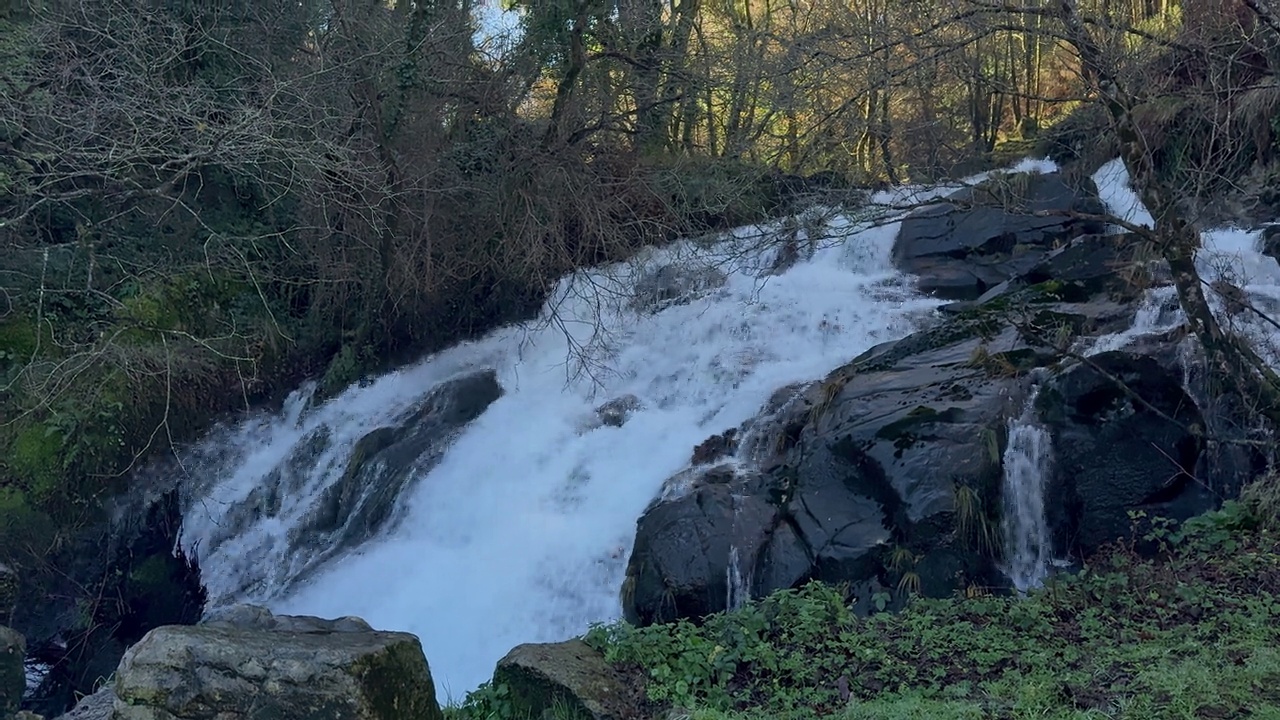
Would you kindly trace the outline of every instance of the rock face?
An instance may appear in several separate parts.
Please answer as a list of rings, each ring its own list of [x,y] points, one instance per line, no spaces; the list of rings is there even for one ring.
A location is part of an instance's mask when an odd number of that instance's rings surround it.
[[[109,517],[81,528],[52,556],[25,555],[20,552],[10,556],[14,569],[23,574],[12,626],[26,637],[28,658],[48,665],[50,670],[27,703],[28,708],[53,718],[73,706],[77,695],[91,693],[98,679],[111,676],[126,648],[156,626],[197,622],[204,609],[204,593],[197,564],[173,550],[182,516],[176,491],[151,482],[151,475],[132,480],[130,494],[114,499]],[[30,545],[47,548],[36,534]],[[0,555],[6,550],[0,541]]]
[[[1003,423],[1021,387],[1020,381],[971,362],[986,340],[965,334],[958,320],[932,338],[937,347],[907,353],[907,341],[877,348],[792,399],[771,427],[771,457],[760,458],[761,472],[747,472],[724,465],[696,468],[696,479],[682,478],[689,491],[652,505],[639,521],[623,599],[628,619],[639,625],[705,615],[752,596],[756,597],[809,580],[864,582],[894,573],[888,568],[896,549],[908,551],[913,560],[896,574],[917,573],[929,594],[946,595],[960,582],[991,580],[992,563],[953,532],[958,491],[994,499],[998,487]],[[991,343],[1019,348],[1015,334],[1006,332]],[[927,346],[929,337],[908,338]]]
[[[1236,449],[1206,449],[1196,434],[1208,426],[1217,434],[1235,425],[1231,411],[1183,388],[1199,361],[1184,352],[1188,341],[1180,334],[1147,337],[1128,351],[1100,353],[1081,363],[1062,351],[1078,340],[1130,328],[1135,310],[1134,293],[1115,269],[1125,238],[1094,235],[1060,237],[1071,230],[1058,218],[1053,226],[1034,223],[1018,230],[1060,243],[1027,256],[1019,271],[975,300],[953,303],[930,329],[878,346],[816,383],[782,394],[755,420],[709,439],[695,450],[691,466],[674,476],[640,519],[621,599],[628,621],[642,625],[703,616],[811,579],[850,584],[862,612],[870,609],[869,596],[887,591],[892,607],[910,593],[946,597],[971,584],[1009,587],[1001,567],[1004,469],[1010,418],[1020,417],[1036,383],[1036,422],[1049,431],[1052,472],[1045,480],[1046,518],[1056,557],[1079,557],[1130,531],[1130,509],[1179,519],[1198,514],[1237,491],[1253,460]],[[978,232],[936,240],[934,247],[985,247]],[[1049,178],[1046,203],[1060,196],[1061,181]]]
[[[1041,288],[1026,288],[995,297],[982,306],[954,312],[936,327],[872,349],[818,383],[780,395],[761,418],[740,429],[711,438],[694,453],[694,466],[671,479],[665,492],[640,518],[622,597],[627,618],[637,625],[696,617],[811,579],[910,587],[930,596],[948,595],[968,583],[1002,583],[995,561],[1002,456],[1009,417],[1018,413],[1029,388],[1025,370],[1057,362],[1057,354],[1035,341],[1035,328],[1071,335],[1097,330],[1099,321],[1116,313],[1115,305],[1094,297],[1083,303],[1068,303]],[[1030,327],[1016,326],[1009,318],[1023,318]]]
[[[947,200],[918,209],[902,221],[894,250],[895,263],[906,272],[918,276],[920,290],[948,299],[974,299],[985,291],[1031,268],[1044,253],[1060,243],[1084,234],[1103,232],[1102,222],[1067,217],[1065,212],[1102,214],[1104,210],[1091,180],[1068,181],[1061,173],[1029,174],[1005,175],[951,195]]]
[[[1124,538],[1130,533],[1129,510],[1142,509],[1153,515],[1184,519],[1212,508],[1215,499],[1193,476],[1203,446],[1191,429],[1206,425],[1200,409],[1182,387],[1182,380],[1152,357],[1110,351],[1093,357],[1089,365],[1078,365],[1055,377],[1038,398],[1039,415],[1051,431],[1054,448],[1054,472],[1046,489],[1046,507],[1056,546],[1089,553],[1104,543]],[[1144,400],[1137,402],[1126,389]]]
[[[494,371],[485,370],[461,375],[439,384],[392,421],[361,436],[349,451],[334,448],[333,433],[322,424],[294,446],[290,454],[267,474],[260,486],[230,506],[198,547],[202,557],[215,558],[221,569],[242,585],[220,583],[221,595],[208,599],[214,605],[237,600],[264,587],[282,589],[305,579],[325,561],[387,530],[398,521],[398,499],[440,460],[459,433],[503,394]],[[260,542],[245,544],[243,540],[255,523],[282,517],[290,528],[284,543],[259,533]],[[194,489],[191,513],[207,512],[200,507],[206,497],[200,489]],[[234,553],[224,551],[228,542],[236,543]]]
[[[582,720],[622,720],[633,717],[637,701],[637,689],[620,677],[600,653],[580,640],[571,640],[566,642],[549,644],[524,644],[512,649],[497,665],[493,680],[494,685],[506,685],[514,716],[534,718],[547,717],[546,713],[557,710]]]
[[[112,720],[225,720],[442,720],[430,671],[417,638],[407,633],[371,631],[361,620],[328,621],[316,618],[276,617],[253,608],[204,625],[158,627],[127,651],[115,675]]]
[[[685,304],[702,295],[723,285],[728,280],[724,272],[714,267],[702,267],[680,263],[674,263],[659,266],[646,272],[636,283],[631,305],[639,312],[657,312],[672,305]]]
[[[8,718],[17,712],[25,691],[25,681],[24,660],[26,647],[24,638],[8,627],[0,626],[0,718]]]

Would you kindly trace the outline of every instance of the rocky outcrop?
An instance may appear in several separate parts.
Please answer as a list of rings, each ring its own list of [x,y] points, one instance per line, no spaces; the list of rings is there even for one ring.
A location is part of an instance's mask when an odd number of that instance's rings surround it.
[[[317,618],[274,616],[257,607],[234,611],[200,626],[166,626],[153,630],[126,652],[115,675],[112,720],[209,720],[231,718],[246,720],[442,720],[431,674],[417,637],[406,633],[374,631],[358,619],[326,620]]]
[[[638,397],[632,394],[625,394],[602,404],[594,409],[592,417],[582,425],[581,431],[586,432],[601,427],[622,427],[630,418],[633,414],[644,407]]]
[[[627,619],[639,625],[705,615],[746,599],[815,579],[833,582],[902,584],[934,596],[950,594],[965,583],[999,584],[993,543],[1007,421],[1027,393],[1025,370],[1055,363],[1060,357],[1034,337],[1041,331],[1069,336],[1092,331],[1116,310],[1104,300],[1068,304],[1042,288],[1025,288],[994,297],[984,306],[954,312],[933,328],[871,350],[818,383],[781,395],[761,418],[743,428],[711,438],[694,452],[694,466],[672,478],[663,494],[640,518],[622,597]]]
[[[486,370],[443,383],[426,397],[403,422],[371,431],[358,441],[341,479],[325,491],[311,521],[298,534],[295,544],[329,548],[329,554],[336,553],[368,540],[381,530],[392,517],[396,501],[414,477],[419,477],[442,457],[454,435],[503,394],[494,371]]]
[[[205,597],[196,563],[173,549],[181,522],[181,504],[172,485],[175,474],[166,476],[162,465],[134,480],[129,493],[115,498],[108,505],[109,517],[88,524],[67,536],[63,545],[41,545],[37,536],[10,557],[16,571],[23,574],[12,626],[26,637],[28,658],[48,666],[48,672],[27,703],[29,708],[52,718],[70,709],[78,695],[92,693],[97,680],[112,674],[126,648],[158,625],[195,623],[203,613]],[[36,549],[53,547],[52,555],[41,555]]]
[[[1090,179],[1069,180],[1061,173],[1033,174],[1000,175],[979,185],[956,192],[943,201],[920,208],[907,216],[902,222],[894,249],[894,260],[901,269],[916,276],[921,290],[948,299],[974,299],[992,287],[1028,271],[1054,246],[1084,234],[1104,232],[1104,224],[1084,215],[1101,215],[1105,210]]]
[[[1233,494],[1257,461],[1234,444],[1201,442],[1206,426],[1220,433],[1236,424],[1232,409],[1186,387],[1199,362],[1184,335],[1148,336],[1125,352],[1101,353],[1082,362],[1075,339],[1117,332],[1131,326],[1136,306],[1130,282],[1116,273],[1125,238],[1090,234],[1064,240],[1025,262],[1017,273],[977,298],[945,306],[935,326],[872,349],[821,381],[787,393],[747,425],[710,438],[695,450],[692,465],[674,476],[640,519],[622,597],[627,620],[641,625],[702,616],[813,579],[850,584],[863,612],[870,594],[947,596],[971,583],[989,587],[1009,584],[1001,570],[1003,467],[1010,419],[1021,416],[1034,383],[1038,386],[1035,421],[1049,430],[1052,476],[1045,479],[1047,518],[1056,557],[1079,557],[1130,531],[1130,510],[1174,518],[1190,518]]]
[[[669,263],[646,270],[635,284],[631,306],[639,312],[654,313],[673,305],[687,304],[694,299],[724,285],[728,276],[720,269],[710,266],[700,266],[694,263]]]
[[[622,677],[617,669],[607,663],[601,653],[577,639],[559,643],[519,645],[497,663],[493,685],[505,687],[513,717],[545,718],[553,711],[555,717],[571,717],[586,720],[624,720],[637,716],[635,712],[641,700],[642,690]]]
[[[1054,377],[1036,400],[1040,418],[1051,431],[1054,450],[1054,471],[1046,489],[1046,508],[1056,547],[1087,555],[1103,544],[1127,537],[1131,530],[1130,510],[1145,510],[1150,514],[1183,520],[1212,508],[1216,499],[1195,477],[1194,473],[1203,447],[1197,430],[1206,424],[1200,409],[1183,388],[1181,373],[1175,375],[1152,357],[1107,351]]]
[[[236,601],[269,588],[277,592],[306,579],[326,561],[388,530],[399,520],[400,498],[438,463],[461,431],[504,392],[493,369],[462,374],[439,384],[383,426],[368,431],[349,448],[335,446],[334,434],[326,425],[317,423],[252,491],[220,506],[224,514],[200,533],[199,555],[220,567],[219,595],[209,598],[213,605]],[[189,512],[194,516],[211,514],[202,504],[216,494],[209,488],[192,488]],[[290,530],[282,540],[274,533],[252,533],[250,527],[279,518]],[[216,483],[217,474],[205,473]]]
[[[7,627],[0,626],[0,720],[7,719],[17,712],[25,691],[25,679],[24,660],[26,648],[24,637]]]

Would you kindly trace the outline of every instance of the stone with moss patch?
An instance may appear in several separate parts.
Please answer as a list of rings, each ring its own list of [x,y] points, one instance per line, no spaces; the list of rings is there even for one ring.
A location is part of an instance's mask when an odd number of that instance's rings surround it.
[[[155,629],[127,652],[116,674],[113,720],[200,720],[231,717],[258,720],[443,720],[430,671],[417,637],[406,633],[369,631],[356,624],[353,631],[330,630],[326,624],[284,623],[281,627],[315,627],[319,630],[285,630],[227,625],[166,626]]]
[[[561,643],[520,645],[508,653],[498,664],[493,681],[496,686],[505,686],[511,709],[516,717],[538,718],[548,711],[556,713],[555,717],[579,720],[609,720],[628,717],[633,695],[616,670],[608,665],[601,653],[578,639]]]

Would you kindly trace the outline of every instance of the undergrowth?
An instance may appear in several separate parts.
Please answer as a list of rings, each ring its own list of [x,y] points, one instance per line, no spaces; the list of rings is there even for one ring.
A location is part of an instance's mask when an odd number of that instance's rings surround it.
[[[699,625],[687,621],[641,628],[619,623],[594,627],[584,638],[627,676],[645,678],[649,707],[637,710],[637,717],[682,717],[694,720],[833,717],[896,720],[900,718],[1280,718],[1280,499],[1274,477],[1216,511],[1177,526],[1157,521],[1146,534],[1105,549],[1076,575],[1059,575],[1025,598],[993,596],[913,601],[902,612],[856,617],[845,589],[816,583],[778,593],[732,612],[712,616]],[[458,718],[518,717],[491,684],[482,687],[451,713]],[[1137,549],[1156,546],[1158,556],[1145,559]]]

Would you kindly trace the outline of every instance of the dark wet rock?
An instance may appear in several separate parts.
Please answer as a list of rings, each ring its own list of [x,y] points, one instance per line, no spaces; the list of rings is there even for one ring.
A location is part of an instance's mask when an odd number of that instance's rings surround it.
[[[594,410],[599,424],[595,426],[622,427],[632,415],[643,407],[639,398],[632,394],[626,394],[601,405]]]
[[[1169,371],[1154,358],[1123,352],[1106,352],[1055,377],[1042,392],[1037,402],[1040,418],[1050,430],[1054,449],[1054,471],[1046,493],[1046,509],[1056,548],[1086,555],[1104,544],[1127,537],[1131,530],[1130,510],[1145,510],[1149,514],[1183,519],[1212,508],[1215,500],[1192,477],[1203,446],[1194,431],[1205,427],[1201,411],[1184,389],[1181,375]]]
[[[876,550],[891,540],[890,517],[899,502],[889,493],[883,472],[868,461],[864,453],[850,442],[838,442],[833,446],[815,445],[812,452],[804,454],[794,472],[801,480],[783,485],[787,514],[811,565],[799,577],[807,575],[830,582],[865,579],[877,575],[879,560]],[[777,568],[763,567],[765,573],[776,576]]]
[[[778,510],[762,497],[740,496],[730,484],[736,479],[731,472],[713,481],[704,481],[677,498],[654,505],[640,518],[624,595],[624,608],[632,623],[645,624],[670,621],[680,617],[699,617],[725,608],[730,590],[729,578],[734,562],[750,563],[767,543],[779,520]],[[741,565],[742,575],[751,571],[749,565]]]
[[[711,290],[721,287],[727,281],[727,274],[713,267],[699,266],[695,263],[683,264],[678,262],[660,266],[647,272],[636,284],[632,304],[635,309],[642,312],[656,312],[674,304],[683,304]]]
[[[973,301],[957,303],[942,313],[935,324],[900,340],[875,346],[821,381],[784,389],[736,432],[714,436],[697,448],[690,467],[676,474],[640,519],[622,600],[628,618],[641,624],[702,615],[727,608],[742,593],[756,597],[815,578],[859,588],[889,588],[891,598],[873,604],[897,607],[907,589],[931,597],[949,596],[971,584],[1000,588],[1009,582],[998,567],[1003,468],[1010,418],[1021,415],[1033,381],[1042,386],[1037,407],[1054,440],[1056,467],[1048,501],[1057,555],[1087,552],[1128,527],[1128,510],[1140,508],[1177,518],[1200,512],[1238,487],[1262,461],[1228,443],[1206,451],[1187,429],[1212,425],[1223,431],[1237,416],[1228,408],[1205,413],[1206,397],[1188,395],[1181,383],[1198,364],[1186,360],[1181,336],[1153,336],[1136,343],[1135,357],[1107,354],[1097,356],[1177,422],[1156,422],[1126,400],[1123,391],[1059,353],[1080,338],[1122,330],[1131,325],[1136,307],[1112,264],[1119,247],[1112,237],[1088,236],[1047,252],[1026,270]],[[1205,485],[1190,482],[1189,470],[1212,481]]]
[[[393,426],[375,429],[357,441],[341,478],[324,491],[310,521],[294,533],[293,544],[311,549],[323,549],[307,564],[310,568],[325,558],[364,542],[382,530],[393,520],[397,502],[415,478],[421,477],[440,460],[458,432],[501,396],[502,389],[493,370],[485,370],[442,383],[400,422]]]
[[[26,646],[24,637],[8,627],[0,626],[0,718],[8,718],[17,712],[26,688],[24,662]]]
[[[1038,174],[1030,173],[1000,176],[978,186],[957,192],[943,201],[916,210],[903,220],[894,248],[894,260],[901,269],[918,277],[919,289],[947,299],[975,299],[985,291],[1034,267],[1054,247],[1083,234],[1100,233],[1105,229],[1101,221],[1072,217],[1071,213],[1103,214],[1104,210],[1091,180],[1069,181],[1060,173]]]
[[[71,708],[77,696],[92,693],[99,679],[111,676],[126,648],[156,626],[197,622],[204,608],[205,596],[196,562],[174,549],[181,523],[181,502],[170,478],[167,492],[159,474],[142,476],[128,494],[116,497],[108,504],[109,517],[81,528],[49,556],[10,556],[11,563],[31,581],[22,583],[12,626],[26,637],[28,660],[49,665],[49,670],[25,706],[46,716],[56,716]]]
[[[1092,234],[1077,237],[1062,247],[1052,250],[1016,280],[1025,285],[1047,284],[1061,300],[1068,302],[1083,302],[1098,294],[1116,294],[1130,301],[1138,296],[1134,284],[1116,272],[1125,258],[1124,250],[1132,247],[1136,239],[1131,234],[1103,235]]]
[[[566,715],[583,720],[625,720],[636,716],[642,699],[638,695],[638,688],[607,662],[601,653],[578,639],[559,643],[519,645],[498,662],[493,679],[494,684],[506,687],[514,716],[534,718]]]
[[[1261,235],[1261,253],[1274,259],[1280,263],[1280,224],[1270,224],[1263,228]]]
[[[231,627],[226,625],[166,626],[151,631],[125,654],[115,675],[113,720],[156,720],[163,718],[210,720],[232,717],[248,720],[395,720],[402,718],[442,719],[431,674],[417,637],[409,634],[358,629],[339,631],[317,629],[313,618],[302,622],[303,629],[292,629],[288,618],[280,617],[273,629]]]
[[[834,582],[896,581],[886,562],[891,547],[910,547],[919,567],[902,571],[930,573],[920,588],[938,596],[955,591],[960,576],[985,581],[995,576],[991,560],[968,547],[957,549],[953,522],[958,486],[976,489],[993,503],[997,498],[1004,425],[1023,382],[973,359],[1026,351],[1035,363],[1043,360],[1007,326],[989,338],[969,329],[952,327],[876,347],[823,381],[799,390],[792,388],[769,404],[766,423],[755,420],[738,433],[761,450],[752,456],[758,472],[727,466],[695,466],[671,479],[680,491],[666,493],[640,518],[622,603],[629,619],[641,624],[697,617],[726,608],[737,594],[756,597],[812,579]]]
[[[724,432],[710,437],[694,448],[690,464],[697,465],[709,464],[733,455],[738,450],[738,428],[732,428]]]

